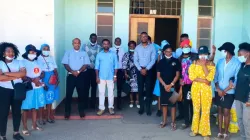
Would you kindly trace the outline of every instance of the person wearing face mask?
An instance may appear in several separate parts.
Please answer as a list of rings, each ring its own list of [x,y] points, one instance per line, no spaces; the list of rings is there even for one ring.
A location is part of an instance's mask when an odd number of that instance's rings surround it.
[[[86,52],[88,55],[90,60],[90,64],[87,69],[87,72],[89,76],[89,81],[88,92],[91,86],[91,99],[89,103],[90,107],[93,109],[95,109],[96,105],[96,94],[97,88],[96,79],[95,68],[94,70],[96,56],[102,49],[100,45],[97,42],[97,35],[93,33],[92,33],[89,38],[89,39],[88,43],[84,44],[82,48],[82,50]],[[85,105],[86,107],[88,106],[86,105]],[[86,104],[88,103],[87,101]]]
[[[12,84],[12,80],[15,84],[17,83],[21,83],[22,81],[21,77],[22,79],[26,74],[26,70],[22,63],[19,60],[15,59],[19,56],[19,51],[15,45],[11,43],[5,42],[0,43],[0,96],[0,140],[7,140],[6,135],[8,118],[10,109],[11,106],[12,115],[13,127],[14,130],[13,137],[14,140],[24,140],[24,138],[20,135],[19,130],[20,125],[21,121],[21,110],[22,100],[18,100],[14,99],[14,88]]]
[[[57,65],[54,59],[50,54],[50,46],[47,44],[42,44],[40,50],[42,53],[38,58],[38,62],[42,68],[42,71],[44,71],[44,77],[42,80],[45,84],[47,87],[47,91],[45,92],[46,106],[47,114],[46,121],[49,123],[55,123],[54,118],[52,107],[52,103],[57,100],[58,100],[59,96],[59,90],[58,86],[59,84],[59,80],[57,68]],[[42,122],[43,124],[45,123],[43,122]],[[45,115],[40,115],[43,116]]]
[[[212,89],[211,82],[213,81],[215,73],[215,66],[213,62],[208,59],[209,54],[208,47],[206,46],[201,46],[198,50],[199,58],[191,64],[188,71],[189,75],[189,78],[192,82],[191,90],[191,94],[194,112],[193,116],[192,125],[190,136],[192,137],[196,136],[200,133],[204,138],[204,140],[210,140],[211,131],[210,126],[210,112],[212,101]]]
[[[122,41],[121,42],[121,38],[117,37],[115,40],[114,45],[115,46],[110,49],[110,50],[116,54],[118,60],[118,64],[117,79],[117,109],[120,110],[122,109],[122,102],[121,97],[122,89],[122,85],[123,85],[125,81],[124,76],[125,76],[124,74],[124,70],[122,68],[122,59],[124,55],[124,49],[121,45]]]
[[[242,64],[237,76],[237,81],[235,89],[235,90],[236,110],[237,114],[239,129],[240,129],[240,133],[242,140],[250,140],[250,122],[249,124],[250,116],[250,71],[250,44],[248,43],[243,43],[239,45],[239,54],[238,58],[239,60]]]
[[[139,109],[140,108],[139,101],[138,86],[137,81],[137,77],[136,68],[134,64],[134,51],[136,47],[136,42],[134,41],[129,41],[128,45],[129,49],[129,52],[125,53],[122,59],[122,66],[125,72],[125,76],[126,80],[129,80],[130,85],[131,89],[130,98],[130,102],[129,107],[132,108],[133,108],[135,102],[137,108]],[[134,95],[136,95],[136,99],[134,99]]]
[[[230,111],[234,101],[235,88],[234,90],[237,80],[237,75],[240,68],[241,63],[240,62],[236,57],[234,57],[235,53],[234,52],[235,47],[232,43],[228,42],[225,42],[218,50],[222,52],[223,56],[217,63],[216,68],[216,72],[214,81],[216,86],[215,100],[218,107],[218,116],[219,132],[217,136],[218,139],[228,139],[229,137],[229,131],[228,131],[230,120]],[[224,124],[225,132],[222,132],[222,125],[224,121]]]
[[[162,128],[164,128],[166,126],[167,122],[167,108],[170,107],[171,107],[171,115],[172,121],[171,126],[171,130],[174,131],[176,130],[176,125],[175,121],[176,113],[176,104],[172,104],[169,100],[173,93],[175,84],[178,80],[180,75],[181,69],[180,63],[178,59],[172,57],[172,49],[170,45],[168,44],[163,47],[163,57],[159,62],[157,66],[157,76],[160,83],[160,102],[162,107],[163,113],[163,120],[160,126]]]
[[[30,135],[27,124],[28,114],[28,113],[31,109],[32,113],[32,129],[35,130],[42,131],[43,129],[37,125],[37,110],[42,110],[46,103],[45,98],[44,84],[42,81],[44,74],[42,70],[42,68],[39,64],[37,60],[38,56],[42,53],[40,51],[36,49],[36,47],[30,44],[26,46],[25,50],[26,52],[21,56],[25,59],[23,60],[24,68],[25,66],[27,72],[25,77],[23,79],[24,81],[28,81],[32,82],[32,85],[33,89],[28,91],[27,90],[26,98],[23,102],[22,105],[23,115],[22,119],[23,123],[23,134],[27,136]]]
[[[90,64],[90,60],[88,54],[85,52],[80,50],[81,42],[80,38],[76,38],[72,40],[73,49],[66,51],[64,55],[61,63],[63,64],[68,73],[67,77],[66,86],[66,92],[65,111],[65,115],[64,113],[65,120],[70,120],[71,110],[72,96],[75,88],[76,88],[78,96],[78,109],[80,118],[84,118],[85,116],[85,111],[87,99],[89,95],[89,89],[88,91],[89,82],[87,70],[87,68]]]

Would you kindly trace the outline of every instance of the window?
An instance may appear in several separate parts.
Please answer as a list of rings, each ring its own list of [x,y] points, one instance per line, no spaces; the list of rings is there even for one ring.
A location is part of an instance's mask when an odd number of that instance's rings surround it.
[[[162,15],[181,15],[181,0],[130,0],[130,14],[145,14]]]
[[[212,45],[213,26],[213,15],[214,11],[213,0],[199,0],[199,15],[198,19],[197,36],[197,47],[203,46],[207,46],[210,49]]]
[[[101,41],[104,39],[109,39],[112,43],[113,41],[113,26],[114,18],[113,20],[114,14],[114,4],[113,0],[97,0],[97,12],[96,16],[97,20],[96,19],[97,23],[96,29],[98,37],[98,43],[101,44]]]

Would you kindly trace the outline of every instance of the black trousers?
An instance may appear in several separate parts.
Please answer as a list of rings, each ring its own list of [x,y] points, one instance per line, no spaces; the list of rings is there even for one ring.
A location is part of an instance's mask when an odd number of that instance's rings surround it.
[[[71,74],[70,73],[67,77],[66,90],[66,94],[65,111],[65,117],[69,117],[71,113],[71,109],[72,97],[75,87],[76,88],[78,96],[78,110],[81,117],[84,113],[84,108],[85,110],[86,106],[87,99],[89,95],[88,86],[87,86],[89,82],[87,72],[86,70],[85,72],[81,72],[78,76],[79,77],[76,77]]]
[[[137,71],[138,88],[139,94],[140,110],[144,111],[144,108],[146,104],[146,110],[148,111],[152,111],[149,109],[151,109],[152,93],[151,89],[152,90],[151,86],[152,82],[152,72],[150,69],[148,72],[147,70],[147,75],[145,76],[141,75],[140,71]],[[145,96],[146,96],[146,100],[144,102],[144,86],[146,87]]]
[[[188,92],[191,92],[191,85],[184,85],[183,87],[182,85],[183,97],[183,112],[185,123],[186,125],[190,125],[192,123],[193,109],[192,100],[188,100],[187,98]]]
[[[119,69],[117,73],[117,107],[120,108],[121,108],[122,100],[121,99],[122,87],[125,81],[124,75],[125,75],[123,70],[121,69]]]
[[[153,93],[155,85],[157,78],[157,70],[156,65],[157,67],[157,61],[153,66],[151,70],[151,75],[152,79],[150,80],[152,80],[151,87],[151,92]],[[152,94],[151,94],[152,96],[154,95]],[[151,98],[152,100],[154,99],[152,98]]]
[[[87,87],[89,92],[91,86],[91,99],[89,103],[91,107],[91,108],[95,108],[96,104],[96,95],[97,89],[96,76],[95,69],[88,69],[87,71],[89,78],[89,84],[88,84],[89,86]]]
[[[22,101],[16,100],[14,100],[14,90],[10,89],[5,89],[7,88],[0,87],[0,135],[2,136],[6,136],[7,126],[9,112],[11,107],[12,112],[13,124],[14,132],[18,132],[19,130],[21,119],[21,109]]]

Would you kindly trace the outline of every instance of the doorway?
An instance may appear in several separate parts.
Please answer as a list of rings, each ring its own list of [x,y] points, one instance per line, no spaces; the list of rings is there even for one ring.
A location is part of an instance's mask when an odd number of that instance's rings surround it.
[[[155,36],[154,41],[155,43],[160,45],[162,40],[167,40],[169,43],[173,48],[175,50],[177,46],[178,42],[179,34],[178,36],[179,19],[175,18],[156,18],[155,21]]]

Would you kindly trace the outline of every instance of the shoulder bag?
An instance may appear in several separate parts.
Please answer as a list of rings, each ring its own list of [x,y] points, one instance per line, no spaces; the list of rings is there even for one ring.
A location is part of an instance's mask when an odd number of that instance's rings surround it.
[[[54,85],[56,85],[58,81],[57,76],[54,74],[50,76],[49,80],[49,84]],[[49,66],[45,58],[42,56],[46,64],[48,69],[49,69]]]

